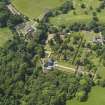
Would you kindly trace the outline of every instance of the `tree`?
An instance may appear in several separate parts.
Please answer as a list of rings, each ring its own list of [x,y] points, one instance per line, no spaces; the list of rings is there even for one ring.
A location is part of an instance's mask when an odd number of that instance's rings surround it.
[[[99,81],[99,85],[102,87],[105,87],[105,79],[104,81],[103,79]]]
[[[3,27],[7,25],[7,21],[9,16],[9,12],[6,8],[5,2],[1,2],[0,0],[0,27]]]
[[[84,92],[86,91],[81,91],[77,93],[76,96],[77,100],[79,100],[81,102],[86,101],[87,97],[86,93]]]
[[[17,25],[23,22],[23,17],[18,15],[10,15],[9,19],[7,23],[10,28],[12,28]]]
[[[70,1],[66,1],[60,8],[59,6],[59,10],[63,13],[64,13],[64,14],[73,9],[73,3]]]
[[[86,8],[85,4],[81,4],[81,8],[84,8],[82,9]]]

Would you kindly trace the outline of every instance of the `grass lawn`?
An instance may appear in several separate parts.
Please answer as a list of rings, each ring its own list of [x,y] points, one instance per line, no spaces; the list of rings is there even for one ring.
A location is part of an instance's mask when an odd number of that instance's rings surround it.
[[[53,25],[59,26],[63,24],[66,25],[72,24],[76,22],[79,23],[77,22],[82,23],[87,22],[88,23],[91,19],[92,21],[92,17],[88,15],[82,14],[84,15],[73,15],[71,11],[70,13],[66,14],[63,14],[56,17],[52,17],[50,20],[50,23],[55,24]],[[62,22],[62,20],[63,20],[63,21]]]
[[[6,42],[8,40],[11,38],[12,34],[9,28],[0,28],[0,47],[2,47]]]
[[[66,67],[75,68],[75,66],[68,62],[63,60],[59,60],[58,63],[58,64]]]
[[[105,105],[105,88],[97,87],[93,87],[93,88],[89,95],[87,102],[79,102],[75,99],[71,100],[72,101],[67,101],[67,104],[65,105]]]
[[[100,62],[98,73],[104,80],[105,78],[105,68]]]
[[[22,13],[32,19],[35,18],[36,18],[42,14],[48,9],[54,8],[62,4],[65,0],[12,0],[13,2],[12,1],[13,4],[16,8],[17,9]]]

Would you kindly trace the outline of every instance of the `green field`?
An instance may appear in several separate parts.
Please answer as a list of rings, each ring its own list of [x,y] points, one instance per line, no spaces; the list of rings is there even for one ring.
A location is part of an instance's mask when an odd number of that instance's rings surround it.
[[[97,14],[98,19],[99,17],[99,22],[102,23],[104,22],[105,24],[105,10],[101,10],[101,12],[97,12],[96,9],[97,8],[98,8],[101,2],[102,1],[96,0],[73,0],[73,4],[75,8],[76,9],[71,11],[67,14],[62,14],[55,17],[52,17],[50,20],[51,23],[58,26],[63,24],[66,25],[72,24],[76,22],[83,23],[87,23],[91,21],[92,20],[92,16],[93,12],[96,12]],[[81,8],[81,5],[84,4],[85,4],[86,8],[82,9],[84,8]],[[90,9],[91,8],[93,9]]]
[[[59,26],[63,24],[66,25],[72,24],[76,22],[78,23],[79,21],[80,23],[89,22],[91,19],[92,21],[92,16],[84,15],[86,14],[77,15],[73,15],[73,11],[67,14],[63,14],[56,17],[52,17],[50,20],[51,23],[57,26]],[[62,20],[63,20],[63,21],[62,22]]]
[[[12,37],[12,34],[9,28],[0,28],[0,47],[2,47],[6,42],[8,40]]]
[[[90,92],[89,97],[87,101],[88,102],[79,102],[75,99],[71,101],[67,101],[67,105],[105,105],[105,88],[97,87],[93,87],[92,91]]]
[[[45,12],[46,12],[46,10],[53,8],[54,8],[61,5],[65,0],[13,0],[12,4],[13,2],[13,4],[16,8],[18,10],[25,15],[32,19],[35,18],[39,17],[39,16]]]
[[[92,13],[95,12],[96,12],[96,8],[98,8],[101,2],[100,0],[73,0],[73,4],[75,8],[76,9],[71,11],[67,14],[64,14],[54,17],[50,19],[50,22],[55,25],[59,25],[66,24],[66,25],[71,24],[75,22],[79,22],[83,23],[90,22],[92,19]],[[16,7],[15,8],[25,15],[32,19],[36,18],[44,14],[45,11],[46,13],[46,10],[58,7],[59,6],[66,1],[64,0],[12,0],[12,4]],[[103,10],[99,13],[97,13],[98,18],[101,23],[105,22],[105,10]],[[81,8],[82,3],[83,4],[85,4],[86,8]],[[75,11],[75,15],[74,13]],[[91,8],[93,9],[90,9]]]

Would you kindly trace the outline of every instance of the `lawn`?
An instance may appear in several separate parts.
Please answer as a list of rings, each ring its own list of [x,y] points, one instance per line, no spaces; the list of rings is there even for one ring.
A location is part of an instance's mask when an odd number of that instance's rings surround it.
[[[81,23],[88,22],[93,19],[92,18],[92,17],[88,15],[82,14],[84,15],[73,15],[73,13],[71,12],[67,14],[63,14],[56,17],[51,18],[50,21],[51,23],[57,26],[59,26],[63,24],[66,25],[72,24],[76,22],[79,23],[77,22]],[[63,21],[62,22],[62,20],[63,20]]]
[[[65,105],[105,105],[105,88],[97,87],[93,87],[92,91],[90,92],[88,100],[85,102],[79,102],[75,99],[71,100],[72,101],[67,101],[67,104]]]
[[[12,0],[13,5],[17,8],[15,9],[17,9],[22,13],[32,19],[35,18],[39,17],[39,16],[45,12],[45,11],[49,9],[54,8],[61,5],[65,0]]]
[[[8,40],[12,37],[12,34],[9,28],[0,28],[0,47],[2,47],[6,42]]]
[[[100,62],[98,73],[104,80],[105,78],[105,68]]]
[[[68,62],[63,60],[59,60],[58,63],[58,64],[66,67],[75,68],[75,66]]]

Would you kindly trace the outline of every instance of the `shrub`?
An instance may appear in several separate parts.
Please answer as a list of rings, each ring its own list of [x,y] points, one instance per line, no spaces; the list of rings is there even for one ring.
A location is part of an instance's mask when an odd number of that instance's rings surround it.
[[[86,8],[85,4],[81,4],[81,8],[84,8],[82,9]]]

